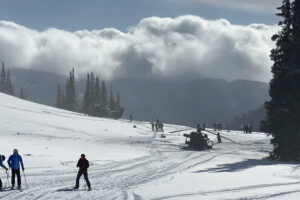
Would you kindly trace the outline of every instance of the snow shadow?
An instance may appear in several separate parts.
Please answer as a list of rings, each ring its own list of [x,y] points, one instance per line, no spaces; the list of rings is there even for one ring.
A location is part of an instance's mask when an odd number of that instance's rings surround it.
[[[285,165],[298,164],[300,163],[284,162],[276,161],[272,161],[268,159],[247,159],[240,162],[230,163],[228,163],[219,165],[216,167],[203,170],[199,170],[192,173],[211,172],[233,172],[240,171],[248,169],[259,166],[279,165]]]
[[[80,191],[87,191],[87,189],[79,189],[67,188],[64,188],[56,190],[56,192],[62,192],[75,191],[73,192]]]

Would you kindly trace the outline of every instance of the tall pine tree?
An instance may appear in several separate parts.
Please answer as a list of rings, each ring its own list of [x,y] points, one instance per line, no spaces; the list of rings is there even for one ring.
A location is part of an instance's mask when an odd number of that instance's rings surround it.
[[[107,108],[108,104],[107,95],[107,91],[106,86],[104,81],[102,81],[101,88],[101,97],[100,95],[101,99],[101,107],[103,108]]]
[[[101,95],[100,82],[98,77],[96,77],[95,88],[95,103],[98,105],[102,104],[101,103]]]
[[[290,160],[299,161],[300,159],[300,108],[300,48],[300,22],[300,11],[299,7],[300,0],[295,0],[293,4],[291,5],[289,0],[283,0],[282,6],[278,8],[281,12],[277,15],[284,19],[278,23],[282,28],[280,32],[272,37],[272,41],[276,41],[276,48],[271,51],[271,58],[274,62],[272,69],[273,77],[270,83],[270,88],[269,93],[272,99],[264,104],[267,111],[267,116],[266,120],[262,122],[262,129],[273,135],[273,139],[271,141],[274,147],[271,158],[286,161]]]
[[[117,91],[117,96],[116,105],[119,109],[121,107],[120,100],[120,93],[121,92]]]
[[[14,88],[12,82],[10,78],[10,73],[8,69],[7,72],[6,79],[5,88],[5,92],[10,95],[15,95]]]
[[[2,67],[0,77],[0,92],[5,92],[6,88],[6,72],[4,63],[2,60]]]
[[[110,94],[109,103],[109,107],[111,111],[115,111],[115,106],[114,97],[112,84],[111,83]]]
[[[58,85],[58,89],[57,93],[55,106],[58,108],[64,108],[63,105],[64,107],[63,97],[61,87],[59,83]]]
[[[66,96],[65,105],[66,109],[72,111],[76,111],[77,107],[76,98],[75,83],[75,79],[74,68],[70,71],[69,76],[69,77],[66,83]]]
[[[90,76],[88,72],[87,77],[86,86],[84,96],[82,103],[81,113],[82,112],[86,114],[91,114],[91,87]]]

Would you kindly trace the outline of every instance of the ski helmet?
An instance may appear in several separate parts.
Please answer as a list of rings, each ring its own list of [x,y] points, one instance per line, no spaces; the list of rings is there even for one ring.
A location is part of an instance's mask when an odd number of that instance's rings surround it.
[[[1,160],[4,161],[5,160],[5,156],[3,155],[1,155]]]

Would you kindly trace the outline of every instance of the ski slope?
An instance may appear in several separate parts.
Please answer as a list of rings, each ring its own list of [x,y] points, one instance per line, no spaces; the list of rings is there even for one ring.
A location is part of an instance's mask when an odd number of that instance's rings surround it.
[[[271,148],[269,144],[270,138],[261,133],[246,135],[239,132],[229,131],[223,131],[222,134],[236,142],[225,141],[221,144],[216,144],[212,150],[203,152],[183,150],[184,140],[183,134],[190,132],[191,128],[174,125],[165,125],[165,132],[168,138],[159,138],[157,134],[152,132],[149,122],[139,122],[135,121],[131,123],[126,120],[114,120],[91,117],[25,101],[0,93],[0,153],[9,156],[14,148],[18,149],[23,158],[28,186],[27,188],[22,177],[24,191],[20,192],[16,190],[0,192],[1,199],[112,199],[152,200],[169,199],[221,200],[268,199],[275,199],[300,200],[300,169],[298,163],[289,163],[273,162],[263,159]],[[93,190],[88,193],[83,177],[80,181],[81,189],[77,191],[69,191],[75,184],[75,180],[77,173],[76,163],[81,153],[85,153],[90,162],[89,177]],[[0,175],[5,186],[6,174],[1,170]],[[216,141],[215,135],[208,134],[210,138]]]

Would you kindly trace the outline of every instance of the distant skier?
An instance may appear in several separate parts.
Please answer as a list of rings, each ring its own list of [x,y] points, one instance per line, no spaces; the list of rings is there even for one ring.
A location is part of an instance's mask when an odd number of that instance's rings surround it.
[[[222,142],[220,133],[217,133],[217,137],[218,143],[221,143]]]
[[[249,129],[248,125],[244,125],[243,130],[244,128],[244,133],[248,133],[248,127]]]
[[[248,128],[248,133],[252,133],[253,127],[250,125]]]
[[[218,130],[217,129],[217,125],[218,124],[214,123],[213,124],[214,131]]]
[[[163,130],[164,125],[161,121],[160,123],[160,128],[162,132],[164,132],[164,128]]]
[[[206,128],[206,123],[203,123],[202,125],[202,129],[205,130]]]
[[[16,149],[13,150],[13,155],[10,156],[7,162],[12,171],[11,185],[12,183],[11,189],[14,189],[15,181],[15,175],[17,175],[17,177],[18,189],[21,190],[21,183],[20,168],[20,164],[22,168],[22,171],[24,171],[24,167],[22,157],[18,154],[18,150]]]
[[[160,122],[159,119],[157,119],[155,125],[156,132],[158,132]]]
[[[4,159],[5,161],[5,156],[4,155],[0,155],[0,166],[6,170],[6,174],[8,169],[3,163]],[[2,190],[2,181],[0,177],[0,190]]]
[[[131,113],[129,117],[130,121],[131,123],[133,119],[133,115]]]
[[[153,123],[155,122],[151,122],[152,131],[154,131],[155,124]]]
[[[87,170],[89,167],[89,163],[87,159],[85,158],[85,154],[81,154],[81,158],[78,160],[77,167],[79,167],[79,169],[76,180],[76,187],[75,185],[74,189],[78,189],[79,187],[79,182],[80,178],[82,175],[83,174],[88,187],[89,192],[91,189],[91,185],[88,178],[88,174]]]

